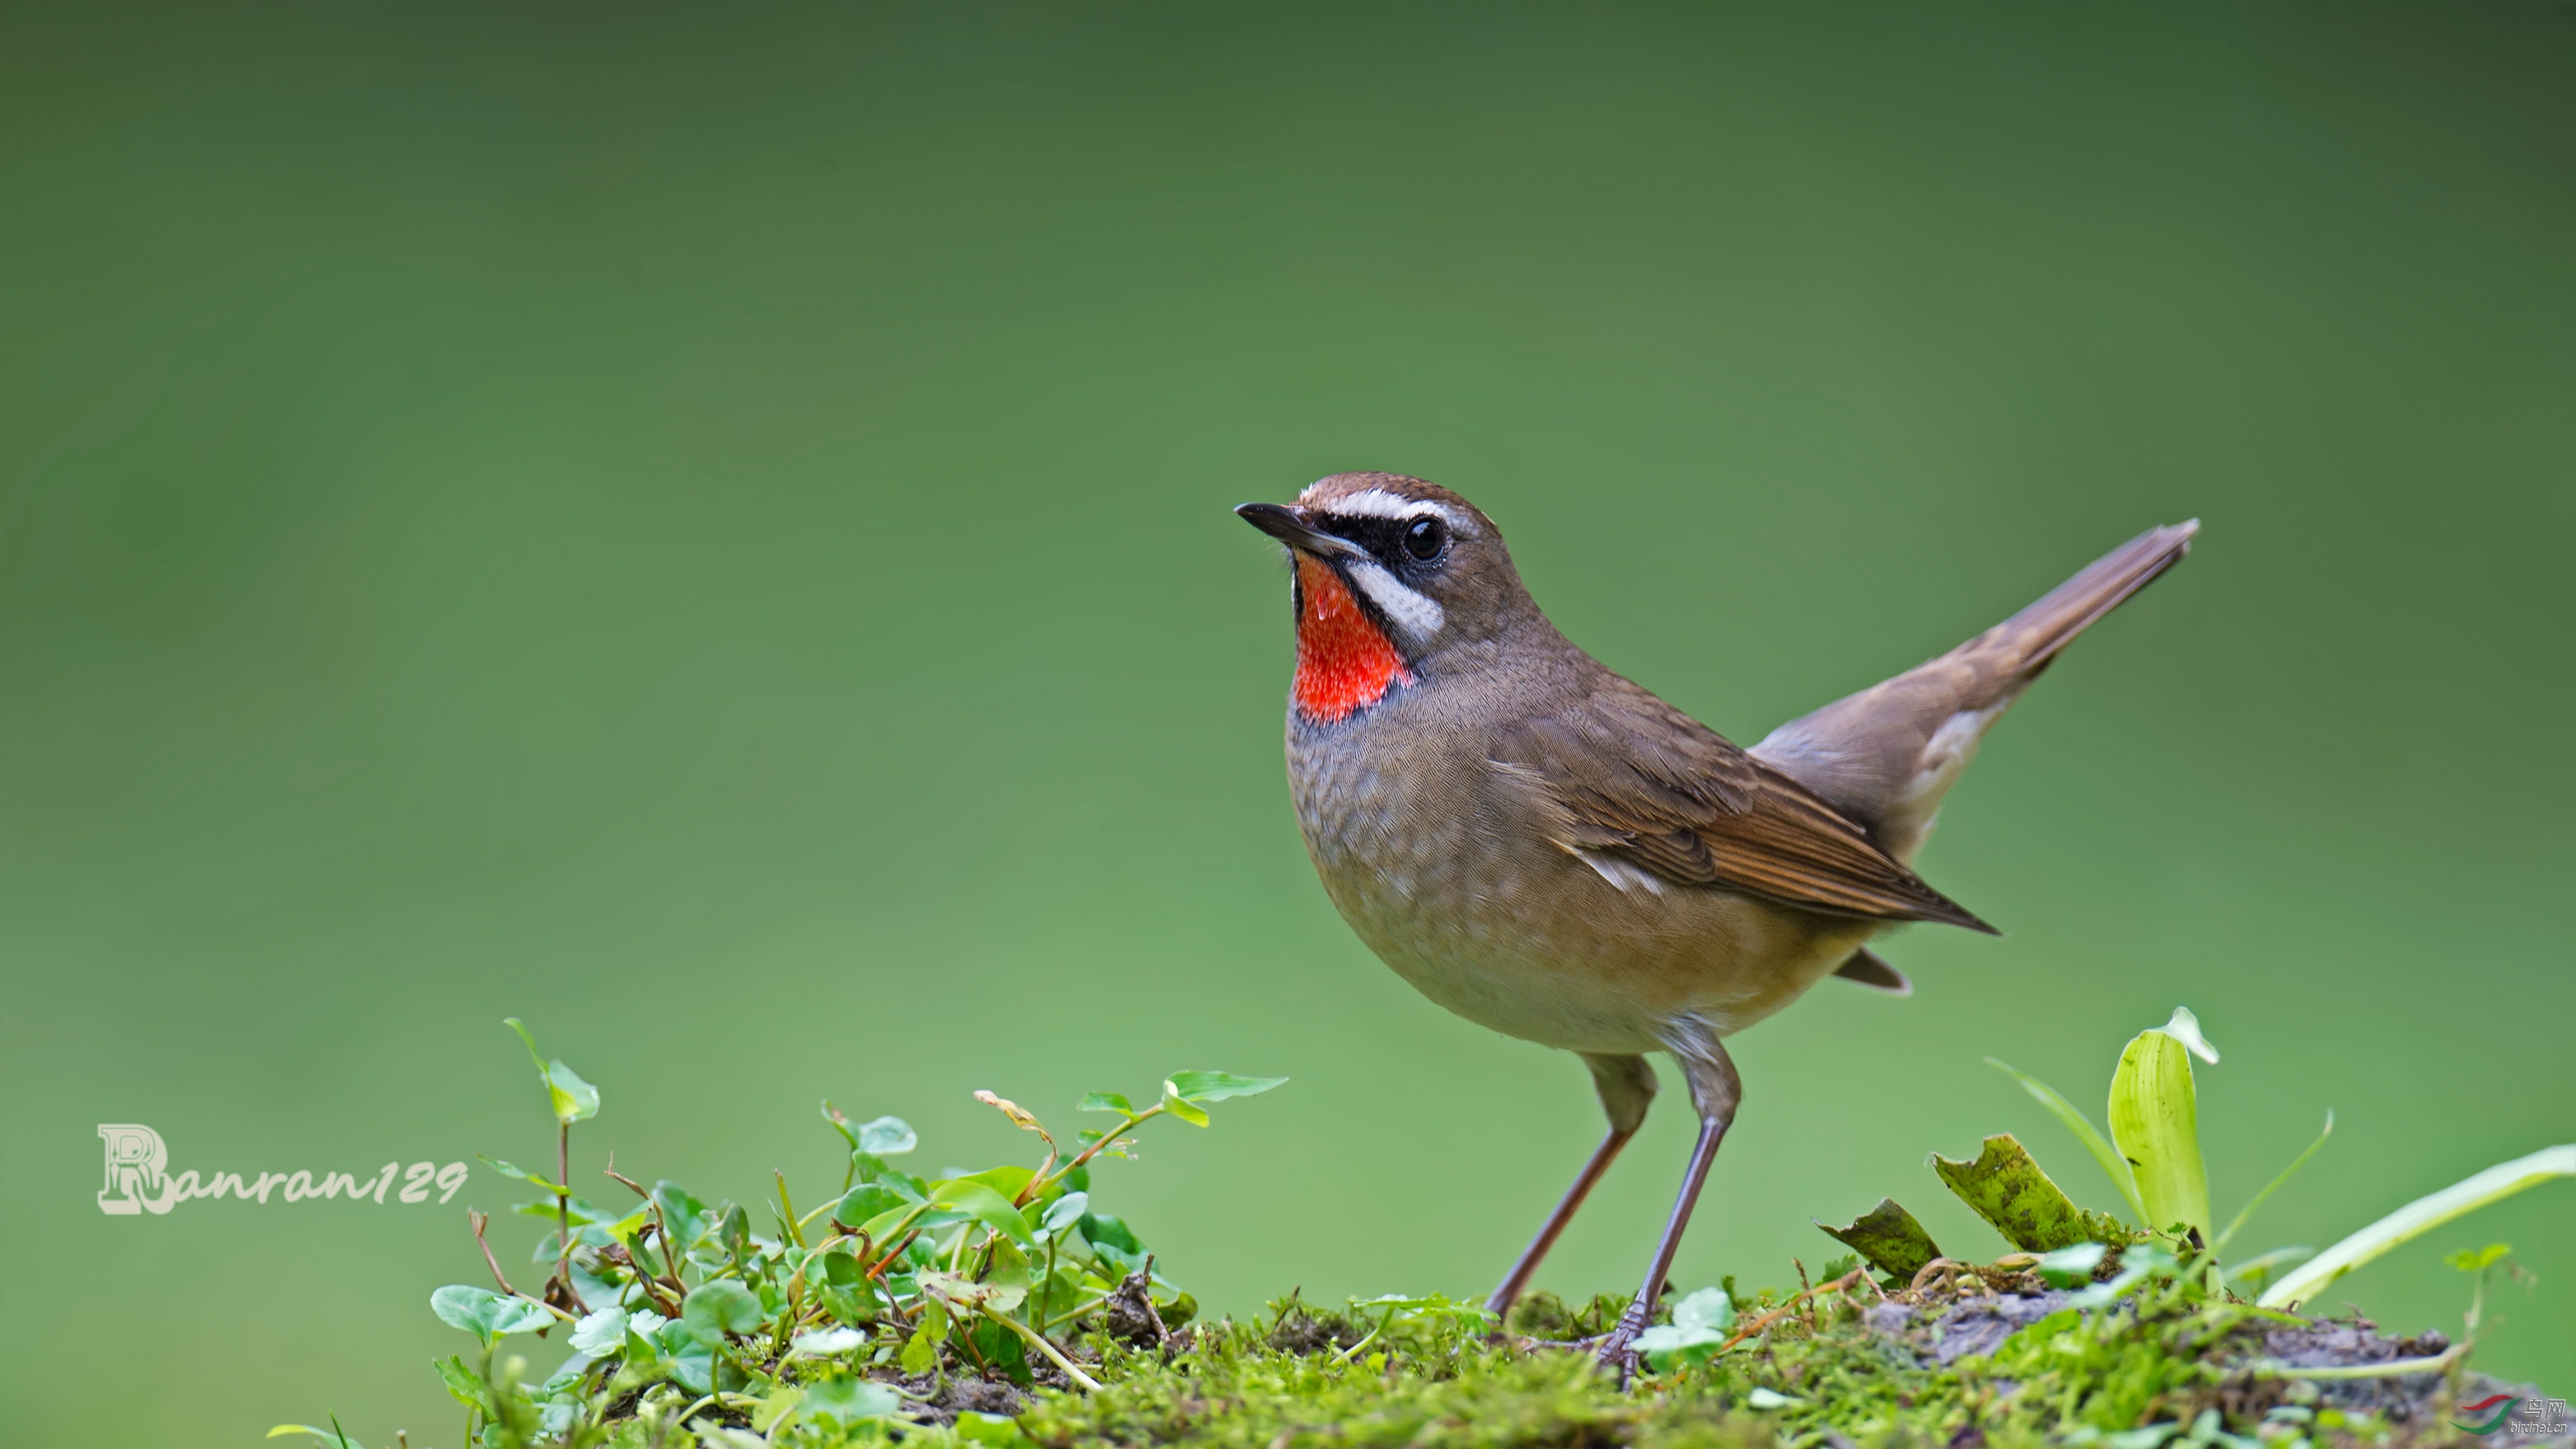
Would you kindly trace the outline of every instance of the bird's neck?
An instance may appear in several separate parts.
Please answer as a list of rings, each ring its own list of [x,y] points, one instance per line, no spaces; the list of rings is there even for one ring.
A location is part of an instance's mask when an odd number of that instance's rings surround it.
[[[1298,713],[1310,722],[1332,723],[1378,702],[1396,683],[1411,684],[1414,679],[1394,645],[1370,618],[1335,569],[1302,553],[1297,559],[1297,659],[1291,698]]]

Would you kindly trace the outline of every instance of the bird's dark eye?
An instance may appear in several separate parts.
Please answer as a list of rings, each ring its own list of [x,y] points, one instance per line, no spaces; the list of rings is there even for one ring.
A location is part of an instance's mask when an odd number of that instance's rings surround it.
[[[1415,559],[1426,561],[1438,556],[1447,541],[1447,531],[1443,523],[1436,518],[1425,517],[1413,521],[1405,530],[1402,537],[1405,550]]]

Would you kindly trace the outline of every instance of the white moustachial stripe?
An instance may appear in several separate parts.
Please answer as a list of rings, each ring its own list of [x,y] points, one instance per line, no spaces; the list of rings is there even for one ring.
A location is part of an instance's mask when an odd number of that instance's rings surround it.
[[[1355,559],[1343,564],[1351,579],[1394,624],[1416,642],[1425,641],[1437,634],[1446,621],[1441,604],[1399,581],[1389,570],[1371,560]]]

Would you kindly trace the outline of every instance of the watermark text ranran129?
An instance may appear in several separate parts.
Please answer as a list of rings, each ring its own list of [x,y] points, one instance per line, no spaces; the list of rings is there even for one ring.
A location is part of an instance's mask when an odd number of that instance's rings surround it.
[[[247,1174],[220,1171],[204,1177],[195,1169],[169,1174],[167,1146],[155,1129],[139,1124],[100,1124],[97,1129],[104,1146],[104,1183],[96,1198],[101,1212],[111,1215],[167,1214],[177,1203],[198,1199],[231,1197],[269,1203],[274,1192],[285,1203],[317,1198],[384,1203],[417,1203],[449,1200],[469,1173],[465,1163],[389,1162],[364,1177],[344,1172],[325,1172],[318,1182],[311,1171]]]

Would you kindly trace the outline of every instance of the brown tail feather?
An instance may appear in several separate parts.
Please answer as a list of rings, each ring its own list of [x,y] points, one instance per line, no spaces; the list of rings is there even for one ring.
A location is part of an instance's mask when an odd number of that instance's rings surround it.
[[[1973,753],[1984,731],[2073,638],[2184,557],[2200,525],[2195,520],[2149,530],[2106,554],[2006,621],[1922,665],[1783,725],[1750,751],[1870,829],[1876,844],[1900,861],[1911,862],[1947,789]]]
[[[1949,657],[1964,657],[2002,649],[2015,661],[2011,671],[2023,682],[2039,674],[2066,644],[2186,556],[2200,523],[2194,518],[2179,524],[2150,529],[2103,556],[2000,624],[1956,648]]]

